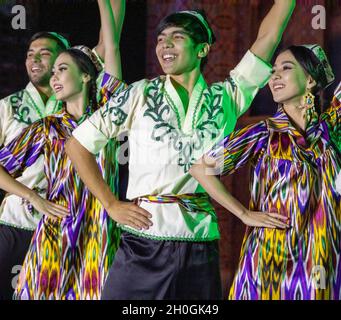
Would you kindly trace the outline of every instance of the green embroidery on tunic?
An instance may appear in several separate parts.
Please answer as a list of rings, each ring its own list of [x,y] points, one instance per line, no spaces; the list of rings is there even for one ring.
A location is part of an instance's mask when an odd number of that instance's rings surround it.
[[[128,115],[122,109],[122,108],[129,98],[130,92],[132,88],[132,85],[129,85],[123,92],[117,96],[111,98],[113,102],[113,104],[109,103],[106,103],[104,107],[100,109],[101,115],[104,119],[108,113],[111,117],[111,120],[113,124],[117,126],[121,126],[125,121]]]
[[[146,101],[147,109],[144,113],[144,117],[149,117],[156,123],[151,133],[151,137],[154,141],[161,142],[166,142],[166,138],[174,150],[178,152],[178,165],[184,168],[184,172],[187,172],[196,159],[194,158],[193,154],[195,150],[202,150],[206,141],[212,141],[218,136],[218,132],[221,127],[218,119],[224,112],[222,107],[223,89],[220,85],[215,85],[209,88],[204,91],[204,100],[198,108],[200,111],[198,117],[192,121],[192,132],[186,135],[180,128],[176,128],[165,119],[173,109],[168,105],[164,90],[162,90],[163,82],[161,78],[157,78],[149,85],[146,91],[147,103]],[[196,113],[193,117],[196,118]],[[212,89],[214,89],[214,94]]]
[[[16,120],[22,123],[24,123],[28,125],[32,124],[32,120],[29,116],[30,112],[30,108],[27,106],[23,105],[23,99],[25,91],[23,90],[22,90],[10,96],[10,103],[12,107],[14,115],[13,116]]]

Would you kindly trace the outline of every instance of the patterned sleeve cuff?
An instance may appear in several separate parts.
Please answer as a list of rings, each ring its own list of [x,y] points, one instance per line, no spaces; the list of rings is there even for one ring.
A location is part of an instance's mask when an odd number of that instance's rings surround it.
[[[125,89],[127,85],[122,81],[115,77],[107,73],[104,73],[103,75],[101,84],[100,88],[100,106],[102,106],[109,100],[111,96],[119,94],[119,93]]]
[[[4,167],[9,174],[12,175],[21,167],[21,164],[17,159],[10,151],[5,145],[0,151],[0,165]]]
[[[102,80],[101,87],[105,87],[106,90],[112,92],[119,92],[123,90],[127,86],[125,82],[112,75],[108,73],[104,72]]]

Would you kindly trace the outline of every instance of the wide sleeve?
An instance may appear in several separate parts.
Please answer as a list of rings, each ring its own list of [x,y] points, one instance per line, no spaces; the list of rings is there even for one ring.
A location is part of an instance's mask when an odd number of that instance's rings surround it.
[[[250,106],[259,89],[266,85],[271,75],[272,67],[248,50],[247,52],[239,63],[230,73],[230,75],[224,83],[224,88],[226,92],[227,102],[224,106],[228,108],[228,114],[234,114],[236,118],[240,117]]]
[[[5,139],[7,130],[8,130],[8,127],[10,127],[11,119],[12,118],[11,115],[10,110],[4,99],[3,98],[0,102],[0,146],[4,144]]]
[[[21,132],[25,126],[25,125],[15,120],[14,118],[12,106],[10,102],[10,98],[5,98],[0,101],[0,146],[7,143]]]
[[[109,140],[130,129],[136,108],[144,104],[144,97],[145,79],[129,86],[119,94],[111,97],[109,101],[101,108],[96,111],[93,115],[86,120],[77,128],[73,131],[73,135],[90,153],[97,154],[106,145]]]
[[[46,137],[44,133],[44,127],[43,120],[39,120],[23,130],[14,140],[0,149],[0,163],[12,176],[17,177],[21,175],[24,170],[34,164],[40,155],[43,154],[46,140]]]
[[[225,175],[233,173],[239,168],[246,164],[247,162],[260,156],[265,151],[267,147],[269,134],[266,123],[265,121],[251,125],[239,130],[233,132],[214,146],[212,150],[207,153],[208,156],[216,161],[216,168],[220,170],[217,174]]]

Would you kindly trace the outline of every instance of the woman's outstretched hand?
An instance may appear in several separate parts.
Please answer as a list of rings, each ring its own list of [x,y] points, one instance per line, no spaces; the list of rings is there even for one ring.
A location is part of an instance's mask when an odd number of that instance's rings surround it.
[[[254,211],[247,210],[241,217],[242,222],[248,226],[255,227],[259,227],[277,229],[277,228],[281,229],[285,229],[290,228],[290,226],[288,222],[288,217],[273,213],[258,212]]]
[[[47,200],[43,198],[37,194],[35,194],[31,199],[30,197],[29,201],[34,208],[39,212],[44,215],[54,220],[57,218],[63,218],[69,215],[69,211],[68,208],[62,206]]]
[[[148,229],[152,225],[152,221],[149,219],[153,216],[149,212],[135,204],[131,202],[116,201],[106,208],[106,209],[110,217],[117,222],[121,224],[127,225],[134,228],[139,230],[144,229]]]

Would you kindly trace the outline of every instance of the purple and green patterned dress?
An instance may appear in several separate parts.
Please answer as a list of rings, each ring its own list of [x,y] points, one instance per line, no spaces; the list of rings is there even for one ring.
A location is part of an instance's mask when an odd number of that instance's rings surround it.
[[[44,154],[44,172],[48,180],[47,199],[51,201],[69,208],[70,213],[68,217],[54,221],[45,216],[41,219],[35,232],[21,271],[14,297],[16,299],[99,299],[105,279],[118,245],[119,237],[119,232],[115,224],[109,217],[99,202],[89,191],[80,179],[64,150],[65,143],[79,123],[87,117],[91,110],[86,113],[78,122],[63,109],[59,113],[45,118],[34,123],[23,131],[18,137],[0,151],[0,163],[14,177],[21,175],[25,168],[33,165],[40,155]],[[113,189],[117,174],[109,159],[115,159],[116,142],[111,142],[103,151],[95,157],[102,173]],[[101,106],[113,94],[122,90],[126,85],[115,78],[105,74],[103,80],[101,91],[102,95]]]
[[[335,179],[341,168],[341,155],[334,138],[341,135],[341,104],[335,97],[332,106],[319,117],[314,113],[304,135],[300,133],[292,124],[281,106],[273,117],[254,125],[249,126],[233,133],[220,142],[209,154],[223,165],[223,174],[230,174],[248,162],[252,164],[251,177],[251,195],[250,210],[277,213],[290,218],[291,228],[286,230],[251,227],[247,227],[241,250],[238,268],[229,295],[229,299],[250,299],[257,300],[266,299],[301,300],[330,299],[341,299],[341,266],[340,262],[341,240],[341,196],[336,192]]]

